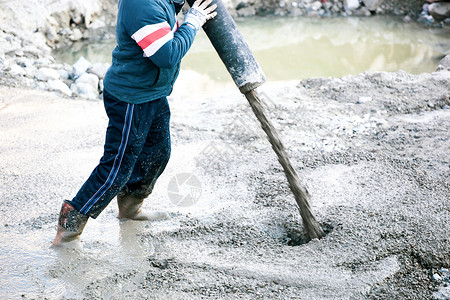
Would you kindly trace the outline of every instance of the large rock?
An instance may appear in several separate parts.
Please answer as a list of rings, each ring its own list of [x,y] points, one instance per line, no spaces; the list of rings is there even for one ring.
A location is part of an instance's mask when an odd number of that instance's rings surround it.
[[[433,18],[437,21],[442,21],[450,17],[450,4],[449,2],[443,3],[445,2],[440,2],[436,3],[433,3],[429,5],[429,12]]]
[[[92,100],[94,100],[98,98],[99,94],[98,88],[99,84],[99,79],[96,75],[85,73],[79,77],[70,87],[71,91],[85,98]]]
[[[77,41],[82,39],[83,38],[83,34],[81,30],[77,28],[75,28],[72,32],[72,34],[70,34],[69,39],[72,41]]]
[[[438,67],[437,66],[437,71],[449,70],[450,72],[450,54],[448,54],[440,61]]]
[[[90,73],[96,75],[99,79],[103,79],[104,78],[107,71],[110,66],[110,64],[106,63],[96,63],[92,65],[92,67],[87,71]]]
[[[70,6],[71,4],[71,19],[77,24],[84,22],[84,24],[88,29],[92,22],[93,16],[97,14],[101,14],[102,9],[102,5],[99,1],[85,0],[77,1],[71,1]]]
[[[59,91],[60,92],[70,97],[72,94],[72,92],[68,86],[61,80],[51,80],[48,82],[48,86],[49,90]]]
[[[382,3],[385,0],[363,0],[364,5],[371,11],[375,11]]]
[[[36,79],[42,81],[46,81],[59,79],[60,77],[60,76],[57,70],[49,68],[43,67],[38,70],[35,76]]]
[[[349,11],[356,10],[360,5],[358,0],[344,0],[344,8]]]
[[[321,7],[322,9],[322,3],[320,1],[316,1],[311,4],[311,9],[316,10],[316,11],[320,9]]]
[[[80,57],[77,62],[73,65],[73,69],[72,72],[74,77],[76,78],[80,76],[86,72],[92,65],[90,62],[83,57]]]
[[[10,67],[9,73],[13,76],[15,77],[20,76],[25,76],[27,73],[25,69],[20,66],[16,64],[12,64]]]

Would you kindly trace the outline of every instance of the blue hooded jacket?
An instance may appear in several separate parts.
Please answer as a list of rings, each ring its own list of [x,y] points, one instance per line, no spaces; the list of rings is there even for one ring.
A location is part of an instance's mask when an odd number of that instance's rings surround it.
[[[191,46],[197,31],[185,23],[178,28],[177,16],[184,2],[167,0],[119,0],[116,33],[117,45],[112,53],[112,64],[107,73],[104,80],[104,88],[113,96],[122,101],[134,104],[140,104],[161,98],[170,95],[179,72],[180,62]]]

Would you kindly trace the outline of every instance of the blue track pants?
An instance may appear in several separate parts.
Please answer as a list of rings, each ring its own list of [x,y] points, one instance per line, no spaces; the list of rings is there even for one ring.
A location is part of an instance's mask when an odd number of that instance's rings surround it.
[[[130,104],[119,100],[104,91],[104,104],[109,120],[106,136],[103,156],[98,165],[70,203],[76,210],[95,219],[118,193],[125,193],[139,197],[145,198],[151,193],[157,179],[165,168],[169,159],[171,147],[169,122],[170,124],[170,111],[167,99],[163,98],[142,104]]]

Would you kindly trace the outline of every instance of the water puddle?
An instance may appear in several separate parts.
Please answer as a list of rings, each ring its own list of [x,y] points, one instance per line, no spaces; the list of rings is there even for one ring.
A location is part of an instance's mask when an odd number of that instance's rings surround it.
[[[110,214],[106,214],[97,220],[90,219],[85,230],[88,234],[84,234],[82,245],[78,248],[51,248],[50,243],[54,234],[53,224],[45,224],[41,229],[28,232],[17,232],[18,229],[0,234],[0,241],[14,240],[14,243],[0,244],[0,252],[7,255],[1,256],[0,285],[0,298],[10,299],[27,298],[35,299],[48,297],[55,299],[61,296],[79,298],[83,296],[82,291],[93,282],[93,278],[99,279],[106,278],[117,273],[126,273],[139,268],[148,258],[155,254],[156,249],[153,240],[140,238],[141,234],[150,230],[149,224],[145,222],[127,221],[120,222]]]

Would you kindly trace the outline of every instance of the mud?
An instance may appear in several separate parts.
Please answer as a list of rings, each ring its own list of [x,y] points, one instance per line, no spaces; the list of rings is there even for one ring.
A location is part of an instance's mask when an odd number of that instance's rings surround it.
[[[101,102],[69,99],[50,93],[19,88],[0,87],[0,227],[0,298],[49,299],[247,299],[263,298],[322,299],[447,299],[449,294],[447,271],[449,267],[449,136],[450,128],[449,89],[450,71],[413,75],[405,73],[368,73],[341,78],[320,78],[291,82],[265,84],[258,91],[297,171],[311,194],[310,204],[318,221],[328,233],[325,238],[308,242],[296,205],[278,161],[243,96],[236,89],[218,90],[203,97],[189,97],[178,91],[171,97],[173,153],[167,168],[144,207],[151,209],[166,210],[173,216],[171,220],[150,223],[132,221],[118,222],[116,203],[112,203],[97,220],[90,220],[82,234],[82,250],[52,249],[50,244],[56,231],[57,214],[63,200],[72,198],[100,158],[107,120]],[[168,183],[179,173],[187,173],[199,178],[201,194],[193,195],[191,206],[176,206],[170,196]],[[188,186],[179,193],[190,193],[194,187]]]

